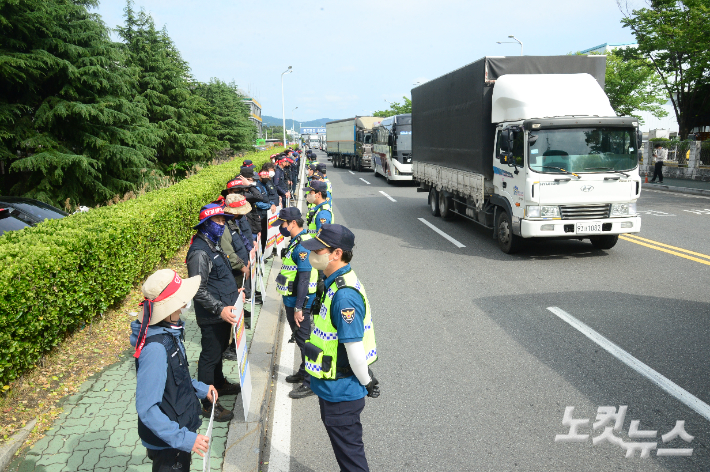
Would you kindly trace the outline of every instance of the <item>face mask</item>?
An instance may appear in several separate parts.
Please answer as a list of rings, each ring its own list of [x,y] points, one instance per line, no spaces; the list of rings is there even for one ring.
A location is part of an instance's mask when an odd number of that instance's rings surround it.
[[[290,232],[287,227],[280,226],[279,229],[280,233],[285,237],[289,237],[291,236]]]
[[[269,177],[271,178],[275,176],[275,172],[273,171],[269,171]]]
[[[315,203],[316,196],[314,193],[310,193],[306,195],[306,199],[308,203]]]
[[[326,253],[320,255],[315,253],[316,252],[311,252],[309,256],[309,261],[312,267],[317,270],[325,270],[331,261],[329,258],[330,253],[326,252]]]
[[[181,316],[186,314],[189,309],[190,311],[191,305],[192,300],[190,300],[189,302],[188,300],[187,306],[181,309]]]
[[[209,240],[215,244],[219,244],[219,242],[224,232],[225,226],[221,225],[210,219],[209,219],[200,225],[200,230]]]

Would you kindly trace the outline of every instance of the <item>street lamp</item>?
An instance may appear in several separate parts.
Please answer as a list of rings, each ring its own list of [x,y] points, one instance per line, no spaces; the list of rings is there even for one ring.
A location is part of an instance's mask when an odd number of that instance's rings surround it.
[[[497,44],[505,44],[510,43],[514,44],[516,42],[521,45],[521,50],[520,54],[522,57],[523,53],[523,43],[512,35],[510,35],[507,37],[514,39],[515,41],[506,42],[502,42],[498,41]]]
[[[283,127],[283,134],[284,146],[286,146],[287,142],[286,138],[285,119],[285,105],[284,96],[283,79],[284,75],[288,73],[292,73],[292,66],[289,66],[288,69],[281,74],[282,96],[282,105]]]

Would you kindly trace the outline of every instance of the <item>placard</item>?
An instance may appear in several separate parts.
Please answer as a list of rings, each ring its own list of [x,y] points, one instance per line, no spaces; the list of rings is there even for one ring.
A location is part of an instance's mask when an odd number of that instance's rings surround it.
[[[248,360],[248,350],[247,339],[244,322],[243,309],[238,317],[238,322],[233,327],[239,373],[239,378],[241,389],[241,394],[244,413],[244,420],[247,421],[251,397],[251,385],[250,372]]]

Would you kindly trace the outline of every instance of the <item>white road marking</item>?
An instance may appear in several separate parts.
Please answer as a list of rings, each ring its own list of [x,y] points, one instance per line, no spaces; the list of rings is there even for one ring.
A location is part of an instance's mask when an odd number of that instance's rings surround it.
[[[379,193],[380,193],[390,200],[390,201],[395,202],[396,202],[396,200],[383,191],[379,191]]]
[[[456,246],[460,248],[467,247],[438,228],[422,218],[418,218],[418,220],[425,224],[437,233],[452,243]]]
[[[271,445],[269,461],[269,472],[290,472],[290,456],[292,405],[293,400],[287,396],[292,387],[285,380],[285,376],[292,374],[295,352],[295,343],[287,343],[291,336],[290,327],[286,324],[283,330],[277,382],[274,404],[273,424],[271,434]]]
[[[361,180],[368,185],[370,185],[370,183],[364,179],[362,178],[359,179]]]
[[[353,172],[349,170],[348,172],[352,174],[353,175],[355,175],[354,172]]]
[[[579,331],[625,364],[647,378],[653,383],[708,420],[710,420],[710,406],[670,380],[643,363],[621,348],[563,310],[557,307],[548,307],[547,309]]]

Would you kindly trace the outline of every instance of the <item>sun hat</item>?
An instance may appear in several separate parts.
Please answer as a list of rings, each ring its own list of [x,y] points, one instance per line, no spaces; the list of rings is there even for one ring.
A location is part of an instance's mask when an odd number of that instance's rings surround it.
[[[245,189],[251,187],[252,183],[245,180],[238,176],[232,180],[227,183],[226,188],[222,190],[221,195],[225,197],[229,194],[229,189]]]
[[[228,220],[234,218],[234,215],[225,213],[222,205],[217,204],[213,203],[209,203],[201,208],[199,215],[199,223],[192,228],[194,229],[198,229],[199,225],[203,223],[208,219],[214,216],[221,215],[225,216]]]
[[[233,194],[229,194],[225,200],[225,204],[223,209],[225,213],[233,215],[245,215],[249,213],[252,209],[251,205],[246,199],[243,195]]]
[[[144,346],[147,335],[147,328],[162,321],[176,311],[182,308],[190,302],[198,290],[202,278],[198,275],[183,280],[173,269],[160,269],[147,278],[142,287],[144,298],[143,305],[143,315],[134,357],[138,358]]]

